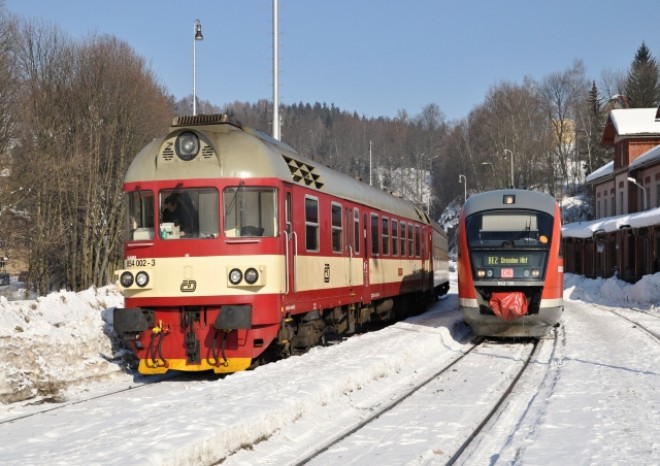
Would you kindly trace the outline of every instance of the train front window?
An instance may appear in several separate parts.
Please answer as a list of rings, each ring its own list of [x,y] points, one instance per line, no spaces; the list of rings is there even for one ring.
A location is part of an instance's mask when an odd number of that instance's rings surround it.
[[[225,237],[258,237],[263,236],[274,237],[278,234],[277,192],[275,188],[265,187],[249,187],[241,186],[224,188],[223,197],[223,220]]]
[[[534,211],[521,211],[504,210],[473,214],[466,219],[467,240],[470,248],[525,248],[548,249],[551,241],[553,220],[553,216],[546,213]]]
[[[154,192],[144,190],[142,191],[136,190],[126,193],[127,209],[127,224],[126,222],[127,233],[126,238],[133,241],[146,240],[152,240],[154,237]]]
[[[164,190],[160,192],[160,223],[159,227],[160,238],[168,240],[178,239],[213,238],[219,237],[218,190],[210,188],[195,189],[184,189]]]

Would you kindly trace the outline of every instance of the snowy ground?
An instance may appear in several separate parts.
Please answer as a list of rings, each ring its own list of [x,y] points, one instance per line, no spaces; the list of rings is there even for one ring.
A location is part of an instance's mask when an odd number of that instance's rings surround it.
[[[425,314],[374,333],[358,336],[333,347],[315,349],[307,354],[220,379],[197,377],[138,386],[142,379],[125,368],[125,352],[114,337],[111,325],[112,308],[124,302],[112,286],[78,293],[59,292],[34,300],[10,301],[0,296],[0,442],[0,463],[17,465],[164,464],[211,464],[225,458],[224,464],[294,464],[306,439],[337,432],[425,377],[438,365],[465,351],[470,338],[457,310],[456,290],[453,285],[449,295]],[[616,280],[589,280],[567,274],[565,284],[566,311],[554,352],[541,354],[519,390],[465,459],[466,464],[660,464],[660,342],[636,327],[642,325],[660,336],[660,273],[632,285]],[[413,424],[421,422],[413,412],[408,419],[398,419],[382,436],[413,464],[435,464],[434,459],[397,433],[397,424],[406,421]],[[378,457],[379,442],[371,443],[371,456],[362,443],[347,441],[341,447],[342,458],[361,456],[362,464],[385,464]],[[129,385],[134,389],[81,404],[77,400]],[[429,433],[425,441],[431,452],[443,450],[443,436]],[[337,464],[331,450],[314,464]],[[443,434],[449,438],[462,427],[457,425]],[[36,416],[29,415],[46,408],[50,412]],[[461,403],[471,403],[469,392]]]

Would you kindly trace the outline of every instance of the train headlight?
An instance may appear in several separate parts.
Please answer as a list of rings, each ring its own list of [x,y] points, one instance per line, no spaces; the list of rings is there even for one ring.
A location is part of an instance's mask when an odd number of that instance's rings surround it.
[[[257,270],[254,268],[250,268],[246,270],[245,275],[245,279],[247,283],[251,285],[257,282],[259,278],[259,274]]]
[[[195,133],[188,131],[182,133],[177,137],[175,147],[176,153],[179,158],[184,161],[189,161],[195,158],[199,152],[200,146],[199,138]]]
[[[238,285],[241,281],[243,277],[242,273],[239,269],[235,268],[229,272],[229,279],[230,283],[234,285]]]
[[[537,278],[539,278],[541,275],[541,271],[538,269],[533,269],[532,272],[532,277]]]
[[[478,269],[476,274],[478,278],[484,278],[486,275],[486,271],[483,269]]]
[[[121,286],[125,288],[129,288],[133,283],[134,282],[134,278],[131,272],[126,271],[121,274],[120,278],[120,282]]]
[[[135,281],[137,285],[141,287],[145,287],[149,282],[149,276],[145,271],[141,271],[136,274]]]

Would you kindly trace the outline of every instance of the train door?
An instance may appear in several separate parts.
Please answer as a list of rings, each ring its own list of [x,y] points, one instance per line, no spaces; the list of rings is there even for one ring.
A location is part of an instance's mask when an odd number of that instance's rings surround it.
[[[285,278],[285,290],[284,288],[285,301],[294,296],[296,291],[295,256],[297,252],[297,238],[293,226],[293,194],[291,186],[284,186],[284,224],[283,228],[284,246]]]
[[[361,255],[363,263],[363,303],[367,304],[371,302],[371,297],[369,281],[370,279],[370,262],[369,260],[370,252],[368,228],[368,220],[367,213],[363,213],[362,226],[358,225],[358,229],[361,230],[362,240],[362,251]]]

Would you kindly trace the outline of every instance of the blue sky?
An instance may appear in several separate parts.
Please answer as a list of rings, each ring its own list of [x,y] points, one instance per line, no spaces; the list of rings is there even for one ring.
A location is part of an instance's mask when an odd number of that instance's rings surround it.
[[[606,0],[462,0],[458,1],[426,0],[395,1],[387,0],[279,0],[280,62],[280,102],[289,104],[321,102],[369,117],[394,117],[400,109],[414,117],[428,104],[436,103],[450,121],[464,117],[483,100],[489,88],[503,81],[521,83],[526,75],[539,81],[552,72],[567,70],[577,58],[584,61],[588,78],[598,81],[603,71],[627,70],[643,40],[660,62],[660,29],[657,25],[660,11],[656,0],[633,0],[629,2]],[[197,96],[220,106],[236,100],[252,102],[272,98],[272,0],[130,0],[5,0],[7,10],[21,18],[55,25],[74,40],[82,40],[92,34],[111,34],[127,42],[144,59],[167,90],[177,98],[192,94],[193,29],[196,17],[202,22],[204,40],[197,43]]]

